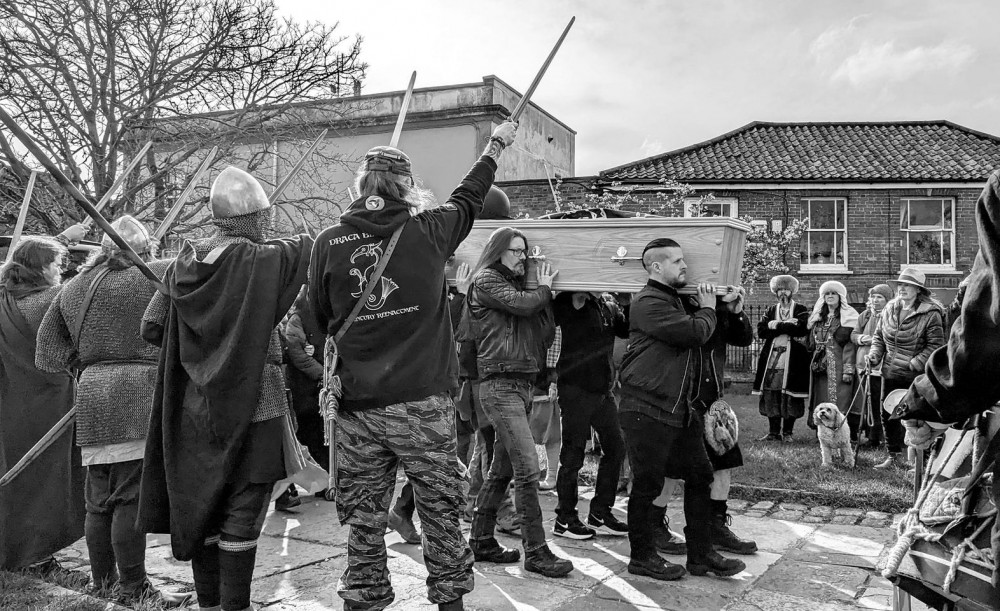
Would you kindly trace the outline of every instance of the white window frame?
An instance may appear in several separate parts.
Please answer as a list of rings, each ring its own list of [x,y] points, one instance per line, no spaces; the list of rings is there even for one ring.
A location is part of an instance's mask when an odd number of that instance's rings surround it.
[[[804,272],[821,273],[849,273],[848,222],[849,218],[848,207],[848,198],[839,196],[830,196],[826,197],[811,197],[802,199],[801,203],[805,218],[809,219],[810,223],[800,239],[806,241],[806,252],[810,252],[810,232],[843,232],[843,263],[833,263],[817,264],[800,261],[800,270]],[[811,205],[815,202],[829,202],[834,201],[834,228],[820,228],[812,229],[811,224]],[[842,223],[838,223],[840,207],[836,202],[843,202],[844,219]],[[843,229],[835,229],[840,224]],[[838,244],[835,240],[834,247]]]
[[[738,197],[715,197],[704,203],[709,205],[716,204],[728,204],[730,207],[730,214],[726,217],[720,215],[720,218],[738,218]],[[693,214],[693,207],[700,202],[702,198],[698,196],[692,196],[683,198],[683,209],[685,218],[691,218],[699,215]]]
[[[954,197],[944,197],[908,196],[900,198],[901,214],[901,226],[904,219],[908,225],[910,203],[916,201],[942,201],[942,222],[944,213],[944,205],[950,205],[952,224],[950,230],[931,226],[900,227],[901,239],[901,246],[904,253],[899,270],[910,267],[926,272],[955,272],[957,255],[956,250],[956,202]],[[936,232],[941,233],[950,232],[950,248],[952,263],[948,264],[930,264],[924,263],[918,264],[909,262],[909,232]]]

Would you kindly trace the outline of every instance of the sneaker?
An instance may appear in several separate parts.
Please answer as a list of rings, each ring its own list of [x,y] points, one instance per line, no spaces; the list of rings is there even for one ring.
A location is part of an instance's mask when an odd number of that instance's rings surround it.
[[[759,438],[758,441],[766,442],[769,441],[782,441],[782,435],[773,433],[769,433],[764,436]]]
[[[601,534],[619,536],[627,536],[628,532],[628,528],[627,524],[620,521],[610,511],[603,516],[598,516],[592,513],[588,516],[587,525],[597,534]]]
[[[400,534],[406,544],[416,545],[421,543],[421,536],[419,531],[417,530],[410,517],[405,517],[399,514],[394,509],[390,509],[388,516],[388,528],[395,531]]]
[[[301,501],[296,493],[293,495],[291,491],[293,487],[290,487],[282,492],[280,496],[275,501],[275,510],[285,512],[289,511],[290,509],[301,505]]]
[[[628,568],[628,572],[635,575],[645,576],[660,580],[668,581],[680,579],[686,572],[685,568],[679,565],[666,561],[655,555],[647,559],[641,560],[633,558],[629,561]]]
[[[524,566],[525,570],[537,573],[547,577],[563,577],[569,574],[574,568],[570,560],[560,558],[551,552],[547,545],[544,545],[538,549],[526,553],[525,557]]]
[[[579,518],[575,516],[564,521],[559,518],[556,519],[553,528],[554,535],[577,540],[586,540],[594,537],[596,533],[595,530],[582,523]]]
[[[900,453],[890,453],[888,457],[881,463],[874,466],[873,468],[877,470],[887,470],[895,468],[902,468],[908,466],[902,459]]]
[[[794,438],[792,433],[786,433],[781,436],[781,441],[785,443],[792,443],[794,442]]]
[[[499,543],[495,538],[482,540],[470,540],[469,545],[473,552],[475,561],[478,562],[487,562],[503,564],[517,563],[520,559],[520,550],[503,547]]]

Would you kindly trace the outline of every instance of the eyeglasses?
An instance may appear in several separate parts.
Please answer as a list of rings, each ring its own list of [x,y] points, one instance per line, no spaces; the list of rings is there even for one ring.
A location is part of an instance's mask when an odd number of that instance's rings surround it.
[[[507,250],[512,253],[515,257],[519,258],[523,256],[525,256],[526,249],[522,248],[508,248]]]

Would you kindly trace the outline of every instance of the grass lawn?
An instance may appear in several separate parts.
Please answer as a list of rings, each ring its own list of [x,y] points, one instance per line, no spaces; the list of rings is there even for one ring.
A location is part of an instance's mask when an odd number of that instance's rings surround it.
[[[768,433],[768,421],[758,413],[758,397],[731,392],[726,398],[733,407],[740,424],[740,445],[744,458],[744,466],[734,470],[731,498],[755,502],[764,500],[836,507],[853,507],[890,513],[902,513],[912,505],[912,476],[901,470],[877,471],[871,468],[886,458],[886,452],[863,450],[858,454],[856,469],[850,470],[842,466],[829,470],[821,469],[820,451],[815,432],[807,426],[804,418],[797,420],[794,443],[762,442],[756,440]],[[588,454],[585,465],[581,472],[581,482],[594,485],[598,457]]]
[[[107,604],[93,599],[70,596],[53,596],[43,590],[40,586],[36,574],[0,571],[0,610],[34,610],[57,611],[102,611]]]

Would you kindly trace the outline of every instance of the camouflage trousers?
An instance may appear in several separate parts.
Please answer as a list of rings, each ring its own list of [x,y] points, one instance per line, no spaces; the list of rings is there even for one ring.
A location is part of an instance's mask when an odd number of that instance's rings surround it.
[[[347,567],[338,583],[338,593],[345,601],[345,609],[381,610],[394,600],[387,567],[387,554],[384,540],[398,463],[402,463],[405,472],[414,489],[417,509],[423,532],[423,556],[428,573],[427,584],[429,601],[438,604],[459,598],[474,589],[473,555],[461,531],[459,517],[463,500],[460,469],[456,454],[455,407],[450,397],[442,393],[419,401],[406,402],[375,409],[338,415],[338,490],[337,507],[341,523],[350,526]]]

